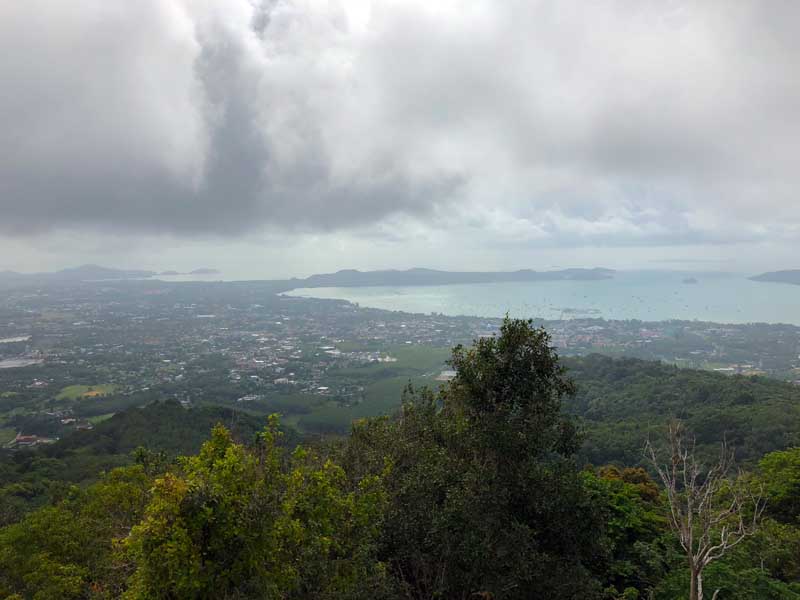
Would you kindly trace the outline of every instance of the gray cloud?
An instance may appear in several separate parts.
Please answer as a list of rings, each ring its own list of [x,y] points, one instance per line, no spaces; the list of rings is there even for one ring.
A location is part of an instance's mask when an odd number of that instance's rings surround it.
[[[581,244],[618,245],[729,243],[771,238],[796,239],[799,227],[800,52],[800,7],[794,2],[531,2],[523,0],[462,2],[396,0],[349,2],[218,0],[92,0],[67,7],[40,0],[0,6],[0,132],[0,232],[11,235],[65,228],[88,227],[151,233],[236,235],[248,230],[317,231],[376,229],[377,235],[403,239],[420,235],[419,228],[477,230],[494,239],[533,246]],[[380,224],[397,217],[410,224],[407,232],[388,232]]]

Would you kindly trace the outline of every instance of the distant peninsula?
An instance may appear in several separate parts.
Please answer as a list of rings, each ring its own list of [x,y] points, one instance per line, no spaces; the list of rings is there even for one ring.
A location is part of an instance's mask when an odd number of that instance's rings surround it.
[[[427,286],[465,284],[511,282],[562,281],[592,281],[613,279],[615,270],[601,268],[575,268],[547,271],[536,271],[529,269],[502,272],[445,271],[422,268],[414,268],[406,270],[390,270],[362,271],[350,269],[326,274],[317,274],[304,278],[294,278],[286,280],[261,280],[272,284],[278,289],[286,291],[298,288],[390,286]],[[161,276],[165,277],[189,275],[216,275],[221,273],[213,268],[201,268],[185,273],[172,270],[160,271],[115,269],[94,265],[85,265],[53,272],[33,273],[21,273],[10,271],[0,271],[0,287],[26,285],[57,284],[122,280],[149,280]]]
[[[800,285],[800,269],[794,270],[784,270],[765,273],[749,278],[754,281],[764,282],[783,283],[796,285]]]
[[[483,283],[576,280],[590,281],[611,279],[615,275],[612,269],[596,268],[589,269],[577,268],[552,271],[536,271],[528,269],[505,272],[461,272],[443,271],[421,268],[414,268],[407,270],[392,270],[372,271],[342,270],[335,273],[313,275],[305,279],[293,279],[289,282],[298,287],[353,287],[399,285],[407,286],[468,284]]]
[[[23,273],[5,270],[0,272],[0,286],[5,286],[72,283],[109,280],[119,280],[148,279],[159,276],[190,275],[217,275],[219,271],[209,268],[199,268],[184,274],[177,271],[166,271],[160,272],[138,269],[122,269],[110,268],[92,264],[88,264],[52,272]]]
[[[221,273],[219,270],[211,268],[200,268],[187,272],[181,272],[173,270],[163,271],[157,275],[164,276],[171,276],[194,275],[217,275]]]
[[[141,279],[155,276],[157,272],[145,270],[130,270],[109,268],[91,264],[73,267],[53,272],[25,273],[20,273],[12,271],[0,271],[0,283],[23,283],[28,282],[37,283],[93,281],[119,279]]]
[[[190,275],[216,275],[221,273],[217,269],[209,268],[200,268],[193,270],[188,273]]]

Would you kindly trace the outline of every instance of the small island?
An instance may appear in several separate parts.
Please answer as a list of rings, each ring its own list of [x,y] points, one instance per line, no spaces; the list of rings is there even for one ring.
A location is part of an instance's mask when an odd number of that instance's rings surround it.
[[[188,273],[190,275],[217,275],[221,273],[217,269],[209,268],[199,268],[194,270],[193,270]]]
[[[683,285],[684,284],[698,284],[699,282],[696,278],[692,277],[687,277],[682,280]]]
[[[794,270],[784,270],[764,273],[756,276],[750,277],[749,280],[760,282],[783,283],[796,285],[800,285],[800,269]]]

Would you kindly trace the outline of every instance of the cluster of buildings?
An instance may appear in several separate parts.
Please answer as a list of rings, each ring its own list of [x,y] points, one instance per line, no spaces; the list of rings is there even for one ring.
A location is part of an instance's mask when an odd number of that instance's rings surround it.
[[[13,392],[27,401],[14,404],[16,413],[56,413],[64,407],[53,405],[59,390],[74,383],[116,385],[116,394],[145,400],[158,391],[188,405],[213,393],[228,394],[230,401],[256,402],[273,394],[298,393],[342,397],[363,393],[363,385],[346,377],[348,370],[371,365],[391,370],[396,348],[421,345],[447,348],[498,332],[501,319],[400,313],[359,307],[348,302],[279,296],[255,282],[230,284],[168,284],[154,281],[86,284],[62,288],[8,293],[0,302],[0,361],[15,365],[0,371],[0,395]],[[598,352],[671,362],[682,366],[749,375],[767,375],[800,382],[800,328],[788,325],[728,325],[683,321],[647,322],[579,318],[543,322],[559,352],[566,355]],[[60,425],[73,428],[86,421],[68,412],[55,419],[76,419]],[[47,438],[27,437],[23,434],[17,445],[47,443]],[[0,403],[0,427],[9,420]],[[441,379],[451,377],[442,366]]]

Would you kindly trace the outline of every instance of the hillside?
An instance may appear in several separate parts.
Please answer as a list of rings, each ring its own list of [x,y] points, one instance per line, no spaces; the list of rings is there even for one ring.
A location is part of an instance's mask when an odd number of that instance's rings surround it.
[[[752,280],[762,282],[785,283],[789,284],[800,285],[800,269],[796,270],[785,270],[765,273],[749,278]]]
[[[265,424],[265,419],[238,412],[228,408],[214,406],[185,409],[178,402],[168,401],[126,410],[99,424],[92,431],[77,431],[53,444],[35,450],[0,454],[0,524],[14,520],[19,514],[52,498],[56,498],[63,494],[67,484],[82,484],[96,480],[101,473],[133,462],[133,451],[141,445],[153,453],[164,453],[166,458],[195,453],[207,439],[213,426],[220,423],[229,428],[236,439],[250,443]],[[292,430],[288,430],[283,442],[290,445],[296,443],[299,438]]]
[[[194,453],[208,437],[208,433],[215,424],[222,423],[232,431],[237,438],[248,442],[262,427],[265,420],[227,408],[211,406],[186,409],[173,400],[151,404],[141,408],[132,408],[115,415],[89,431],[77,431],[54,444],[45,451],[48,456],[62,458],[75,451],[115,455],[128,454],[140,445],[154,451],[163,451],[170,455]]]
[[[697,439],[699,450],[709,453],[715,452],[719,441],[724,438],[735,447],[739,461],[753,461],[768,452],[800,444],[800,387],[763,377],[728,376],[712,372],[679,368],[661,363],[634,359],[614,359],[599,355],[592,355],[587,357],[562,359],[578,388],[576,396],[566,401],[566,410],[580,418],[585,429],[585,441],[582,454],[587,461],[597,464],[612,462],[636,464],[642,461],[642,446],[649,432],[676,417],[684,420]]]
[[[797,448],[758,456],[763,450],[793,442],[797,424],[797,389],[765,379],[731,378],[649,362],[593,356],[559,362],[546,333],[527,322],[506,319],[498,336],[480,337],[472,348],[455,347],[451,361],[459,375],[440,391],[408,388],[400,419],[362,418],[346,437],[296,449],[276,419],[262,420],[217,407],[186,410],[173,401],[125,411],[88,433],[75,434],[44,450],[10,454],[0,467],[0,598],[252,598],[385,600],[477,597],[513,600],[555,598],[590,600],[676,600],[701,578],[674,534],[690,528],[709,540],[717,523],[731,524],[732,545],[714,557],[703,577],[716,598],[794,600],[800,598],[800,455]],[[724,466],[710,471],[714,488],[695,487],[692,473],[705,471],[698,460],[726,437],[744,451],[744,472]],[[682,456],[687,470],[662,477],[669,489],[682,476],[682,492],[662,494],[660,481],[636,464],[647,433],[653,437],[655,464]],[[670,447],[662,424],[679,415],[698,436],[698,448],[675,428]],[[565,407],[586,425],[582,454],[580,431],[565,421],[561,402],[573,393],[572,375],[579,389]],[[582,459],[591,454],[628,464],[583,467]],[[136,452],[136,465],[129,453],[142,442],[152,450]],[[188,454],[174,461],[172,452]]]
[[[133,279],[149,278],[157,274],[153,271],[117,269],[88,264],[52,272],[26,273],[20,273],[12,271],[0,271],[0,285],[41,284],[86,282],[87,281]]]

